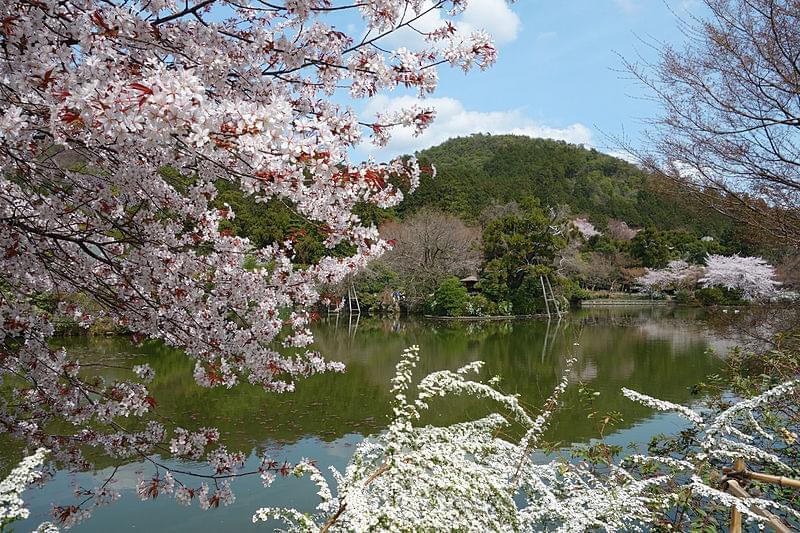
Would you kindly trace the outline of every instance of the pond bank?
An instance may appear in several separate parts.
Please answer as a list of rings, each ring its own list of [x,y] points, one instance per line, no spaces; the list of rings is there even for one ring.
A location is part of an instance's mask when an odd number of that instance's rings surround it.
[[[619,305],[624,306],[644,306],[667,305],[673,305],[676,303],[671,300],[655,300],[633,299],[594,299],[592,300],[583,300],[581,303],[581,307],[590,307],[613,306]]]
[[[461,316],[457,317],[430,315],[423,315],[424,318],[428,320],[449,321],[460,321],[464,322],[475,321],[497,321],[522,320],[552,318],[554,316],[558,317],[558,315],[536,314],[529,315],[514,315],[482,316]],[[562,313],[562,317],[568,313],[566,312]]]

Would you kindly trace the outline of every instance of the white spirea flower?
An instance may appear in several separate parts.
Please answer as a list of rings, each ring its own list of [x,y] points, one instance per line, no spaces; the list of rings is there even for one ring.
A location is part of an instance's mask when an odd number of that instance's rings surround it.
[[[26,457],[15,467],[7,477],[0,482],[0,525],[6,525],[12,522],[28,518],[29,510],[25,508],[21,493],[32,483],[39,479],[42,474],[38,469],[43,463],[48,450],[44,448],[38,448],[34,454]]]
[[[660,411],[674,411],[691,421],[699,431],[698,451],[684,459],[633,454],[600,470],[582,462],[557,460],[541,464],[531,460],[532,448],[545,430],[549,418],[569,382],[562,378],[539,416],[529,415],[516,396],[501,393],[490,383],[468,380],[467,376],[481,370],[479,361],[453,371],[433,372],[416,385],[416,396],[412,398],[413,372],[419,360],[419,346],[413,346],[404,351],[393,378],[394,416],[386,433],[362,441],[343,474],[331,469],[337,487],[333,490],[314,464],[302,462],[293,470],[296,475],[310,475],[321,501],[313,515],[292,509],[260,508],[253,516],[253,523],[277,518],[290,526],[290,531],[445,530],[486,531],[648,531],[655,525],[653,509],[670,509],[674,495],[664,489],[672,485],[691,487],[695,500],[737,507],[756,527],[765,521],[753,508],[777,510],[800,518],[800,513],[784,505],[756,498],[743,501],[703,482],[697,468],[713,456],[728,462],[733,455],[752,461],[775,461],[770,455],[746,443],[750,436],[733,427],[756,423],[758,435],[767,431],[756,422],[755,411],[796,390],[799,382],[789,382],[705,420],[692,409],[623,388],[626,397]],[[505,413],[443,427],[415,425],[431,397],[462,394],[491,399],[504,408]],[[527,430],[519,440],[498,437],[512,420]],[[657,474],[642,478],[634,474],[637,465],[657,468]],[[574,360],[566,361],[565,376]]]

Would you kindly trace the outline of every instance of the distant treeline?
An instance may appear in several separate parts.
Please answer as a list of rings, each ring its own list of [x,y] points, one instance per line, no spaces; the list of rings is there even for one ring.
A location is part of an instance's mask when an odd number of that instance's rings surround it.
[[[454,139],[416,154],[423,167],[435,166],[438,173],[422,175],[419,188],[397,208],[386,210],[364,204],[355,209],[364,223],[378,225],[384,238],[395,241],[395,249],[353,279],[365,307],[391,312],[399,307],[438,314],[534,314],[545,308],[539,276],[551,276],[557,296],[572,301],[583,299],[592,291],[635,291],[637,279],[649,268],[663,268],[673,259],[701,265],[708,253],[764,255],[777,265],[788,264],[779,254],[752,244],[759,241],[739,225],[699,201],[670,180],[650,174],[629,162],[600,152],[564,142],[511,135],[475,135]],[[353,246],[343,243],[331,252],[323,246],[324,235],[319,228],[297,214],[290,203],[274,199],[260,204],[231,185],[220,181],[218,202],[232,207],[237,216],[220,229],[250,238],[256,247],[292,241],[296,264],[314,264],[327,254],[343,257],[354,252]],[[340,301],[347,290],[337,286],[320,288],[331,301]],[[458,279],[477,276],[468,296]]]
[[[725,244],[735,244],[736,249],[747,248],[746,238],[730,220],[684,195],[669,181],[650,176],[634,165],[613,156],[565,142],[514,135],[476,135],[451,139],[439,145],[420,152],[417,156],[424,165],[433,164],[437,170],[437,177],[423,176],[419,189],[398,207],[398,214],[402,217],[423,207],[430,207],[458,216],[468,222],[477,222],[486,206],[491,203],[501,204],[530,196],[537,197],[544,206],[568,205],[575,215],[584,216],[600,229],[611,219],[623,220],[631,227],[649,227],[663,230],[682,229],[701,237],[708,235]]]

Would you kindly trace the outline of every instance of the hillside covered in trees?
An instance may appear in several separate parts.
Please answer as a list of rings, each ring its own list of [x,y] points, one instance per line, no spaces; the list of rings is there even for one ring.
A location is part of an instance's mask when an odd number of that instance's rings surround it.
[[[540,276],[551,276],[560,297],[575,302],[597,291],[637,291],[646,269],[664,269],[674,261],[702,267],[710,254],[765,256],[782,271],[781,281],[789,283],[795,261],[762,246],[745,228],[697,201],[671,180],[660,178],[614,156],[564,142],[511,135],[477,135],[452,139],[417,154],[422,166],[436,166],[436,175],[422,174],[419,188],[398,206],[386,210],[361,201],[353,210],[365,224],[376,224],[383,238],[392,242],[394,248],[353,279],[364,306],[389,313],[401,302],[404,309],[439,314],[534,314],[545,309]],[[297,264],[313,264],[327,253],[343,258],[354,251],[344,243],[326,252],[322,230],[297,213],[291,203],[273,200],[261,203],[224,182],[218,182],[218,208],[232,208],[236,217],[222,222],[222,231],[249,237],[257,248],[274,243],[290,243]],[[332,302],[342,302],[349,282],[321,289]],[[475,293],[468,296],[458,279],[476,275]],[[725,295],[717,295],[713,302],[723,302]]]
[[[604,227],[609,219],[624,220],[630,227],[651,227],[661,229],[684,229],[699,236],[709,235],[725,242],[739,239],[732,224],[725,218],[678,195],[671,183],[654,178],[628,162],[592,149],[559,141],[514,135],[492,135],[477,134],[467,137],[453,138],[439,145],[420,152],[417,157],[425,164],[433,164],[437,170],[437,177],[423,176],[419,189],[398,207],[401,217],[427,206],[458,216],[469,222],[478,221],[483,210],[491,203],[502,204],[528,196],[535,196],[545,206],[568,205],[574,214],[586,217],[598,227]]]

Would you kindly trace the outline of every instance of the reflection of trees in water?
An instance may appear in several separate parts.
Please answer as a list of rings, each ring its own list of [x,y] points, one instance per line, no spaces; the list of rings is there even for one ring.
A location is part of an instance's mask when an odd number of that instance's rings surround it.
[[[745,307],[740,309],[724,308],[715,309],[707,314],[705,322],[714,332],[722,337],[736,339],[738,344],[747,349],[757,350],[772,347],[777,343],[789,348],[800,349],[800,307],[795,303],[778,305]]]
[[[251,450],[282,442],[291,443],[305,436],[317,436],[328,443],[350,433],[371,434],[384,428],[390,408],[389,382],[403,348],[416,343],[423,349],[417,376],[444,368],[454,369],[474,360],[486,361],[484,376],[501,375],[505,392],[518,393],[522,401],[533,406],[541,405],[561,378],[567,358],[573,355],[578,359],[570,376],[571,385],[564,395],[565,404],[548,436],[554,441],[570,442],[583,441],[596,435],[595,423],[580,410],[577,382],[589,383],[600,393],[593,408],[598,412],[620,411],[627,426],[649,416],[650,411],[624,399],[618,391],[623,385],[671,401],[691,402],[689,388],[719,367],[719,360],[703,352],[706,346],[695,322],[660,311],[601,312],[578,313],[560,322],[532,321],[458,323],[361,318],[356,336],[348,335],[346,315],[336,328],[335,320],[316,325],[316,348],[330,359],[346,362],[346,373],[315,376],[297,383],[296,392],[284,395],[268,394],[246,383],[230,390],[200,388],[192,378],[193,362],[177,351],[154,345],[136,348],[120,338],[68,339],[69,349],[85,362],[139,364],[148,361],[157,373],[151,389],[158,403],[158,414],[190,430],[213,425],[220,429],[228,449]],[[495,407],[473,399],[457,398],[435,404],[426,422],[448,424],[485,413]],[[111,379],[126,371],[110,369],[107,377]]]
[[[579,318],[581,324],[614,327],[635,327],[645,336],[651,339],[665,341],[677,352],[688,350],[697,345],[702,345],[724,358],[731,349],[738,346],[750,349],[760,349],[772,342],[777,334],[798,328],[800,311],[796,308],[773,306],[756,306],[739,308],[723,307],[706,309],[660,306],[641,309],[637,311],[614,309],[601,309]]]

